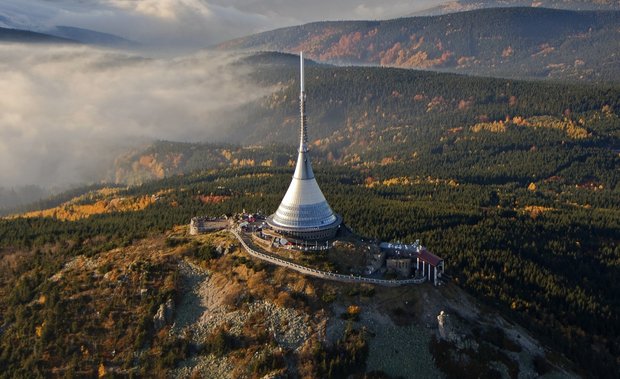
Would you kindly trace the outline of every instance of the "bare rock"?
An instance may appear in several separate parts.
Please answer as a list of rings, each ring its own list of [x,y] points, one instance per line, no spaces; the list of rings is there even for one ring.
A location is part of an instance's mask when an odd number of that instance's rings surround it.
[[[165,305],[161,304],[153,318],[154,327],[156,331],[160,330],[161,329],[166,325],[165,310]]]
[[[164,315],[166,324],[170,324],[172,323],[174,319],[175,309],[175,305],[174,300],[170,297],[165,304],[165,308]]]
[[[161,329],[166,325],[171,324],[174,318],[175,306],[173,299],[168,299],[165,304],[161,304],[153,318],[154,327],[157,331]]]

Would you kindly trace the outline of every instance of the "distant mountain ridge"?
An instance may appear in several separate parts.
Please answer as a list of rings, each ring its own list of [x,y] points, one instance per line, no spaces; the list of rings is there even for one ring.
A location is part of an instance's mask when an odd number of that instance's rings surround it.
[[[69,26],[56,26],[46,31],[46,33],[54,36],[71,39],[87,44],[118,47],[134,47],[139,45],[138,43],[112,34],[100,32],[88,29]]]
[[[454,71],[470,74],[527,78],[548,78],[593,81],[618,81],[620,74],[620,11],[572,11],[536,8],[494,8],[436,16],[403,18],[383,21],[345,21],[319,22],[274,30],[229,41],[218,45],[219,49],[244,49],[277,51],[294,53],[303,50],[310,59],[341,64],[372,65]]]
[[[430,16],[488,8],[509,7],[539,7],[569,10],[620,10],[620,1],[614,0],[601,0],[597,1],[579,0],[538,0],[534,1],[530,0],[458,0],[445,3],[420,11],[412,13],[408,16]]]
[[[25,30],[5,28],[0,27],[0,42],[36,43],[78,43],[78,41],[72,39],[60,37],[42,33]]]

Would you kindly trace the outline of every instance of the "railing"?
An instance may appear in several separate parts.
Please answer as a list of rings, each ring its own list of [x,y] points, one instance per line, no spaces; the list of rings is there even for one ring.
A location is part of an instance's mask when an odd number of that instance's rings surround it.
[[[351,275],[346,275],[315,269],[297,264],[268,254],[256,251],[249,247],[237,230],[231,228],[229,230],[239,241],[244,248],[250,255],[267,262],[292,269],[303,274],[325,279],[342,282],[353,283],[366,283],[393,287],[410,284],[419,284],[425,282],[427,278],[418,278],[398,280],[377,279]]]

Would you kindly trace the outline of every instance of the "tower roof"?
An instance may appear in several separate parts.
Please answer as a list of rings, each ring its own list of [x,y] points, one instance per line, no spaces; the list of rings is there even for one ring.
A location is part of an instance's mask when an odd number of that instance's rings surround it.
[[[332,211],[317,183],[313,172],[308,151],[307,134],[307,123],[305,109],[306,98],[304,84],[304,68],[303,53],[300,54],[300,141],[296,166],[291,183],[280,205],[275,213],[268,218],[267,222],[274,228],[291,231],[320,230],[338,227],[342,219]]]

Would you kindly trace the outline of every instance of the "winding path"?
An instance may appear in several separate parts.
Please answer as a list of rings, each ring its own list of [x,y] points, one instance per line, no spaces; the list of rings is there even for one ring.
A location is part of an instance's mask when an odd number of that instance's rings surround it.
[[[303,274],[323,279],[341,282],[352,283],[365,283],[391,287],[413,284],[422,284],[427,278],[420,278],[397,280],[376,279],[359,276],[339,274],[315,269],[297,264],[268,254],[256,251],[249,247],[237,230],[231,228],[229,231],[237,238],[248,254],[262,260],[279,266],[291,269]]]

